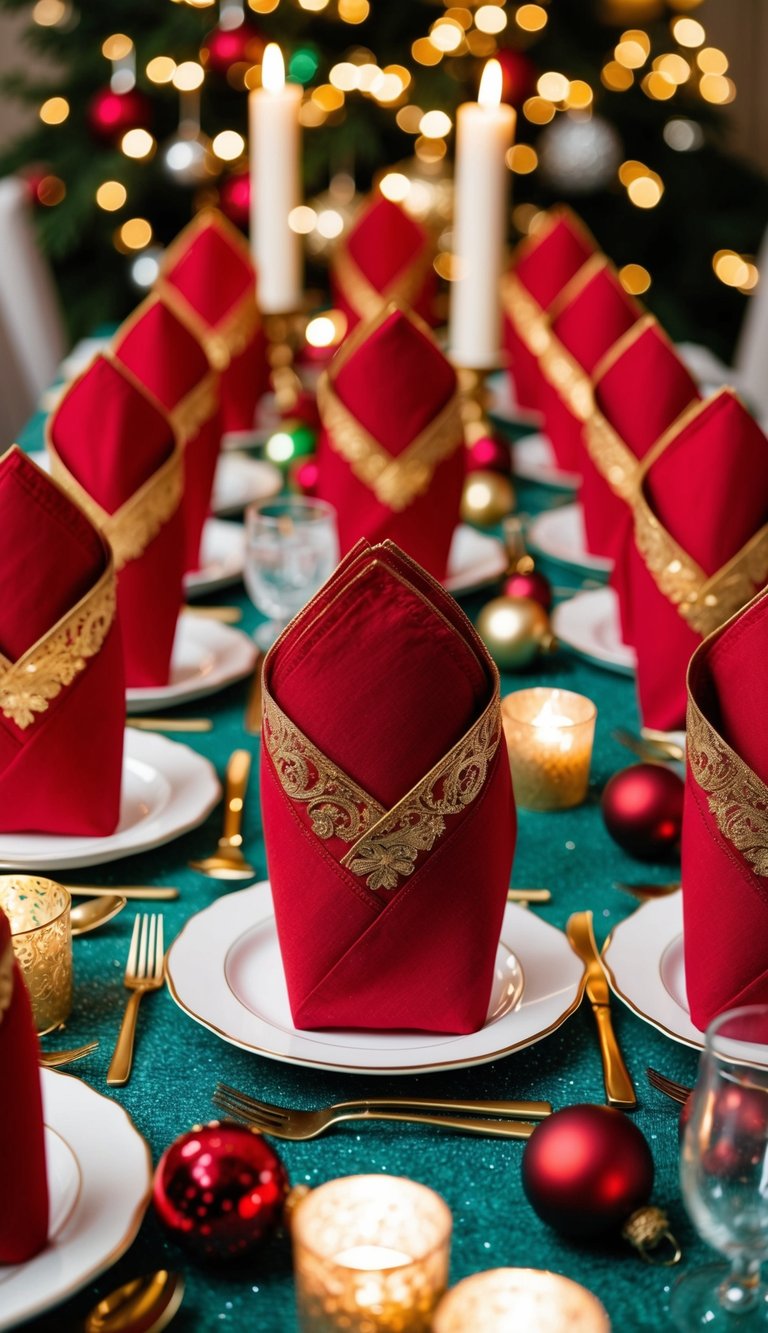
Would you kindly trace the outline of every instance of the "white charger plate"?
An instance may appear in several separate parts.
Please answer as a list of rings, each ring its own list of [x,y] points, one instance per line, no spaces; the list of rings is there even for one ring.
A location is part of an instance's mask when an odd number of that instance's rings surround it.
[[[606,587],[581,593],[558,604],[552,614],[552,628],[557,639],[571,651],[594,664],[624,675],[634,675],[636,667],[635,649],[621,640],[618,599],[613,587]]]
[[[99,1094],[76,1077],[41,1069],[51,1202],[49,1241],[44,1251],[26,1263],[2,1270],[0,1289],[0,1330],[9,1329],[63,1302],[116,1262],[135,1238],[151,1195],[152,1165],[149,1148],[119,1104]]]
[[[541,424],[542,414],[534,409],[524,408],[517,402],[514,385],[511,377],[505,369],[489,375],[486,382],[486,388],[488,395],[488,408],[489,414],[503,424]]]
[[[517,477],[545,486],[568,491],[577,491],[581,480],[578,474],[561,470],[558,466],[552,445],[548,437],[540,432],[525,436],[515,441],[512,448],[513,472]]]
[[[128,714],[175,706],[207,696],[252,673],[256,663],[257,649],[252,639],[242,631],[192,613],[184,613],[178,620],[172,655],[170,683],[166,686],[134,687],[126,689],[126,706]]]
[[[373,1074],[415,1073],[482,1064],[532,1044],[552,1032],[579,1006],[583,985],[583,967],[562,933],[531,912],[506,904],[488,1018],[480,1032],[457,1036],[407,1032],[297,1030],[292,1021],[279,948],[270,885],[266,882],[222,896],[188,921],[170,949],[167,962],[167,982],[174,1000],[187,1014],[231,1044],[281,1062],[322,1069]]]
[[[527,540],[531,550],[577,571],[606,577],[612,571],[614,563],[612,559],[591,554],[587,548],[582,505],[575,502],[545,511],[536,516],[527,529]]]
[[[163,736],[127,728],[125,735],[121,813],[117,831],[105,837],[88,837],[36,834],[0,834],[0,866],[9,869],[63,869],[100,864],[161,846],[202,823],[220,799],[221,789],[215,770],[209,761],[188,747]]]
[[[454,595],[466,593],[495,581],[504,573],[508,563],[508,558],[502,542],[465,524],[460,524],[454,531],[449,554],[447,575],[443,582],[445,589]]]
[[[253,459],[235,451],[220,454],[216,469],[211,504],[213,514],[222,517],[240,514],[249,503],[268,499],[278,494],[282,488],[282,477],[278,468],[268,460]]]
[[[704,1034],[691,1022],[686,993],[683,948],[683,914],[682,891],[643,903],[635,912],[614,928],[603,952],[603,958],[612,989],[637,1015],[678,1042],[698,1048],[704,1048]]]
[[[205,523],[202,535],[200,568],[187,574],[184,581],[185,593],[191,597],[204,595],[240,581],[243,575],[245,556],[245,530],[242,524],[210,517]]]

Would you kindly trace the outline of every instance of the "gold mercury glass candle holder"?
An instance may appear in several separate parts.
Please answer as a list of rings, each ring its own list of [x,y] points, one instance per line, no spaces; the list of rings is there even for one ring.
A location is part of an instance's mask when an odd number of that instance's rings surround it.
[[[13,948],[29,992],[34,1022],[38,1035],[43,1035],[62,1025],[70,1014],[72,1003],[72,951],[70,913],[71,899],[67,890],[50,880],[22,874],[0,876],[0,906],[10,921]]]
[[[291,1220],[299,1322],[304,1333],[427,1333],[436,1306],[447,1285],[452,1218],[446,1203],[429,1188],[405,1178],[361,1174],[331,1181],[309,1192],[296,1208]]]
[[[509,1333],[513,1330],[540,1333],[610,1333],[610,1322],[603,1306],[592,1293],[572,1280],[551,1272],[520,1268],[502,1268],[473,1275],[457,1284],[444,1298],[435,1315],[432,1333]]]
[[[502,718],[517,805],[526,809],[547,811],[575,806],[584,801],[587,793],[597,707],[588,698],[567,690],[543,687],[535,687],[507,695],[501,702]]]

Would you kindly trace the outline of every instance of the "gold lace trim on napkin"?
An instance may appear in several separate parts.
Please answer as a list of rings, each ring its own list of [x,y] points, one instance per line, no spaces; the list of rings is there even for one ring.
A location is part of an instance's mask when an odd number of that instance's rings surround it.
[[[543,374],[559,394],[569,409],[578,420],[585,422],[589,419],[594,407],[591,382],[589,377],[573,356],[564,346],[553,332],[540,357],[540,367]]]
[[[256,301],[255,291],[246,291],[216,326],[209,325],[188,301],[184,295],[166,278],[161,278],[157,288],[158,292],[164,302],[204,347],[209,360],[214,369],[220,371],[226,370],[229,364],[250,342],[261,326],[261,317]]]
[[[630,503],[636,491],[640,464],[637,458],[599,410],[595,409],[586,421],[583,435],[588,452],[597,469],[618,496]]]
[[[361,320],[366,321],[375,317],[384,305],[394,300],[410,307],[417,298],[432,264],[432,248],[426,237],[422,250],[414,259],[393,278],[383,291],[376,289],[362,271],[344,243],[337,248],[333,261],[334,275],[342,292]]]
[[[170,458],[117,510],[111,515],[97,503],[68,469],[48,440],[52,476],[84,511],[94,526],[101,531],[111,546],[116,570],[122,569],[125,564],[140,557],[178,507],[182,499],[184,480],[182,455],[176,448]]]
[[[22,730],[26,730],[60,693],[87,666],[87,661],[99,652],[111,627],[116,612],[116,578],[112,558],[96,584],[55,626],[16,661],[12,662],[0,654],[0,712]]]
[[[216,412],[219,398],[218,391],[219,374],[211,369],[173,408],[166,408],[159,404],[169,418],[181,445],[184,446]]]
[[[460,813],[478,797],[500,740],[502,729],[498,689],[480,719],[414,789],[389,812],[331,763],[286,717],[265,690],[263,738],[287,798],[306,803],[315,834],[322,839],[335,838],[352,845],[340,863],[365,882],[373,892],[396,889],[414,870],[420,852],[430,850],[446,829],[446,817]]]
[[[686,751],[692,775],[706,796],[709,809],[723,838],[737,849],[758,875],[768,876],[768,788],[719,735],[703,714],[691,695],[689,686]]]
[[[428,489],[437,466],[459,448],[464,440],[458,394],[454,394],[433,420],[423,429],[399,455],[393,456],[368,432],[339,399],[326,371],[318,382],[317,399],[322,421],[327,430],[331,447],[346,460],[357,479],[370,488],[379,502],[395,512],[401,512]]]
[[[511,323],[521,339],[533,356],[538,359],[543,356],[548,346],[552,335],[546,314],[513,272],[508,272],[502,280],[501,294],[503,306]]]

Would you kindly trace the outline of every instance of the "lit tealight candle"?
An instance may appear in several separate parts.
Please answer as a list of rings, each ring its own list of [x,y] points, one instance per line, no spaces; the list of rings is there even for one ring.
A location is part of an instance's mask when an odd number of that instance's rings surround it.
[[[300,135],[299,112],[302,94],[299,85],[286,83],[283,56],[278,44],[270,43],[265,48],[262,66],[262,87],[249,93],[249,118],[251,185],[251,246],[258,277],[258,292],[261,309],[266,314],[286,314],[299,310],[302,300],[302,272],[301,237],[289,226],[289,214],[300,204]]]
[[[560,809],[580,804],[587,794],[596,712],[595,705],[588,698],[566,690],[537,687],[508,695],[502,701],[502,717],[509,757],[516,802],[523,808],[538,810]]]
[[[488,61],[483,72],[477,102],[464,103],[458,108],[454,205],[454,244],[455,275],[450,291],[449,350],[455,364],[477,370],[493,369],[499,362],[501,319],[500,282],[504,263],[510,174],[504,157],[512,142],[516,120],[515,109],[501,102],[502,72],[498,60]]]
[[[474,1275],[457,1284],[440,1303],[433,1325],[433,1333],[504,1333],[514,1330],[534,1330],[538,1333],[610,1333],[610,1322],[603,1306],[591,1292],[569,1279],[554,1273],[530,1269],[503,1268]]]
[[[427,1333],[436,1306],[447,1285],[451,1222],[451,1214],[441,1197],[424,1186],[403,1178],[379,1176],[354,1176],[331,1181],[310,1192],[297,1206],[291,1220],[299,1322],[303,1333],[332,1333],[336,1330],[363,1333]]]

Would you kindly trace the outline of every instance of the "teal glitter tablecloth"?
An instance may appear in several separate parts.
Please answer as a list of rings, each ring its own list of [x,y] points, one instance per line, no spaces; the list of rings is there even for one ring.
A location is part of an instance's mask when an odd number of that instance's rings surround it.
[[[483,1269],[510,1265],[554,1269],[588,1286],[604,1302],[617,1333],[671,1328],[666,1308],[670,1284],[679,1273],[714,1257],[696,1237],[681,1204],[678,1180],[678,1118],[675,1106],[647,1086],[644,1070],[652,1064],[689,1083],[696,1073],[696,1053],[669,1040],[614,1000],[615,1026],[638,1091],[639,1107],[633,1117],[651,1145],[656,1168],[654,1200],[666,1208],[684,1251],[684,1264],[673,1270],[648,1266],[620,1239],[580,1244],[563,1240],[537,1218],[523,1195],[520,1172],[523,1144],[452,1134],[413,1125],[376,1123],[343,1126],[314,1142],[274,1142],[294,1183],[314,1185],[341,1175],[367,1172],[411,1176],[442,1193],[455,1219],[450,1283]],[[193,1124],[216,1118],[210,1095],[219,1079],[267,1100],[305,1108],[372,1094],[478,1098],[547,1098],[556,1106],[605,1100],[594,1020],[587,1004],[544,1041],[504,1059],[474,1068],[405,1077],[348,1076],[277,1063],[233,1047],[180,1012],[167,990],[146,999],[140,1013],[133,1075],[124,1089],[107,1089],[105,1077],[126,997],[122,978],[134,914],[131,905],[105,928],[74,941],[75,999],[71,1019],[56,1045],[75,1045],[98,1036],[99,1051],[73,1068],[73,1073],[126,1108],[157,1160],[167,1144]],[[561,929],[573,910],[593,908],[598,944],[634,907],[633,901],[611,885],[614,879],[670,879],[677,867],[634,862],[611,841],[600,818],[599,793],[607,778],[633,760],[611,737],[613,727],[638,727],[633,682],[561,653],[522,674],[504,676],[502,694],[535,683],[558,684],[591,697],[599,706],[590,798],[577,810],[547,814],[520,812],[513,884],[550,886],[552,903],[532,909]],[[289,1242],[281,1235],[239,1268],[204,1269],[167,1240],[151,1208],[133,1246],[113,1268],[64,1305],[28,1325],[32,1333],[62,1333],[75,1328],[98,1298],[133,1276],[165,1266],[182,1270],[188,1290],[173,1329],[292,1333],[296,1328]],[[78,873],[82,882],[176,884],[182,889],[179,901],[162,904],[169,941],[191,916],[230,888],[188,870],[187,861],[210,851],[221,829],[218,808],[199,829],[153,852]],[[213,717],[213,732],[189,737],[189,744],[212,760],[221,776],[231,750],[246,744],[255,752],[259,745],[242,727],[246,682],[179,711],[181,715]],[[258,764],[254,764],[246,805],[244,850],[262,879],[266,873],[258,794]],[[252,630],[258,618],[239,587],[204,600],[243,606],[243,628]],[[554,501],[554,493],[520,484],[520,508],[532,513]],[[27,448],[41,447],[41,417],[30,422],[20,442]],[[567,570],[541,564],[556,585],[579,583]],[[490,593],[463,601],[473,617]]]

